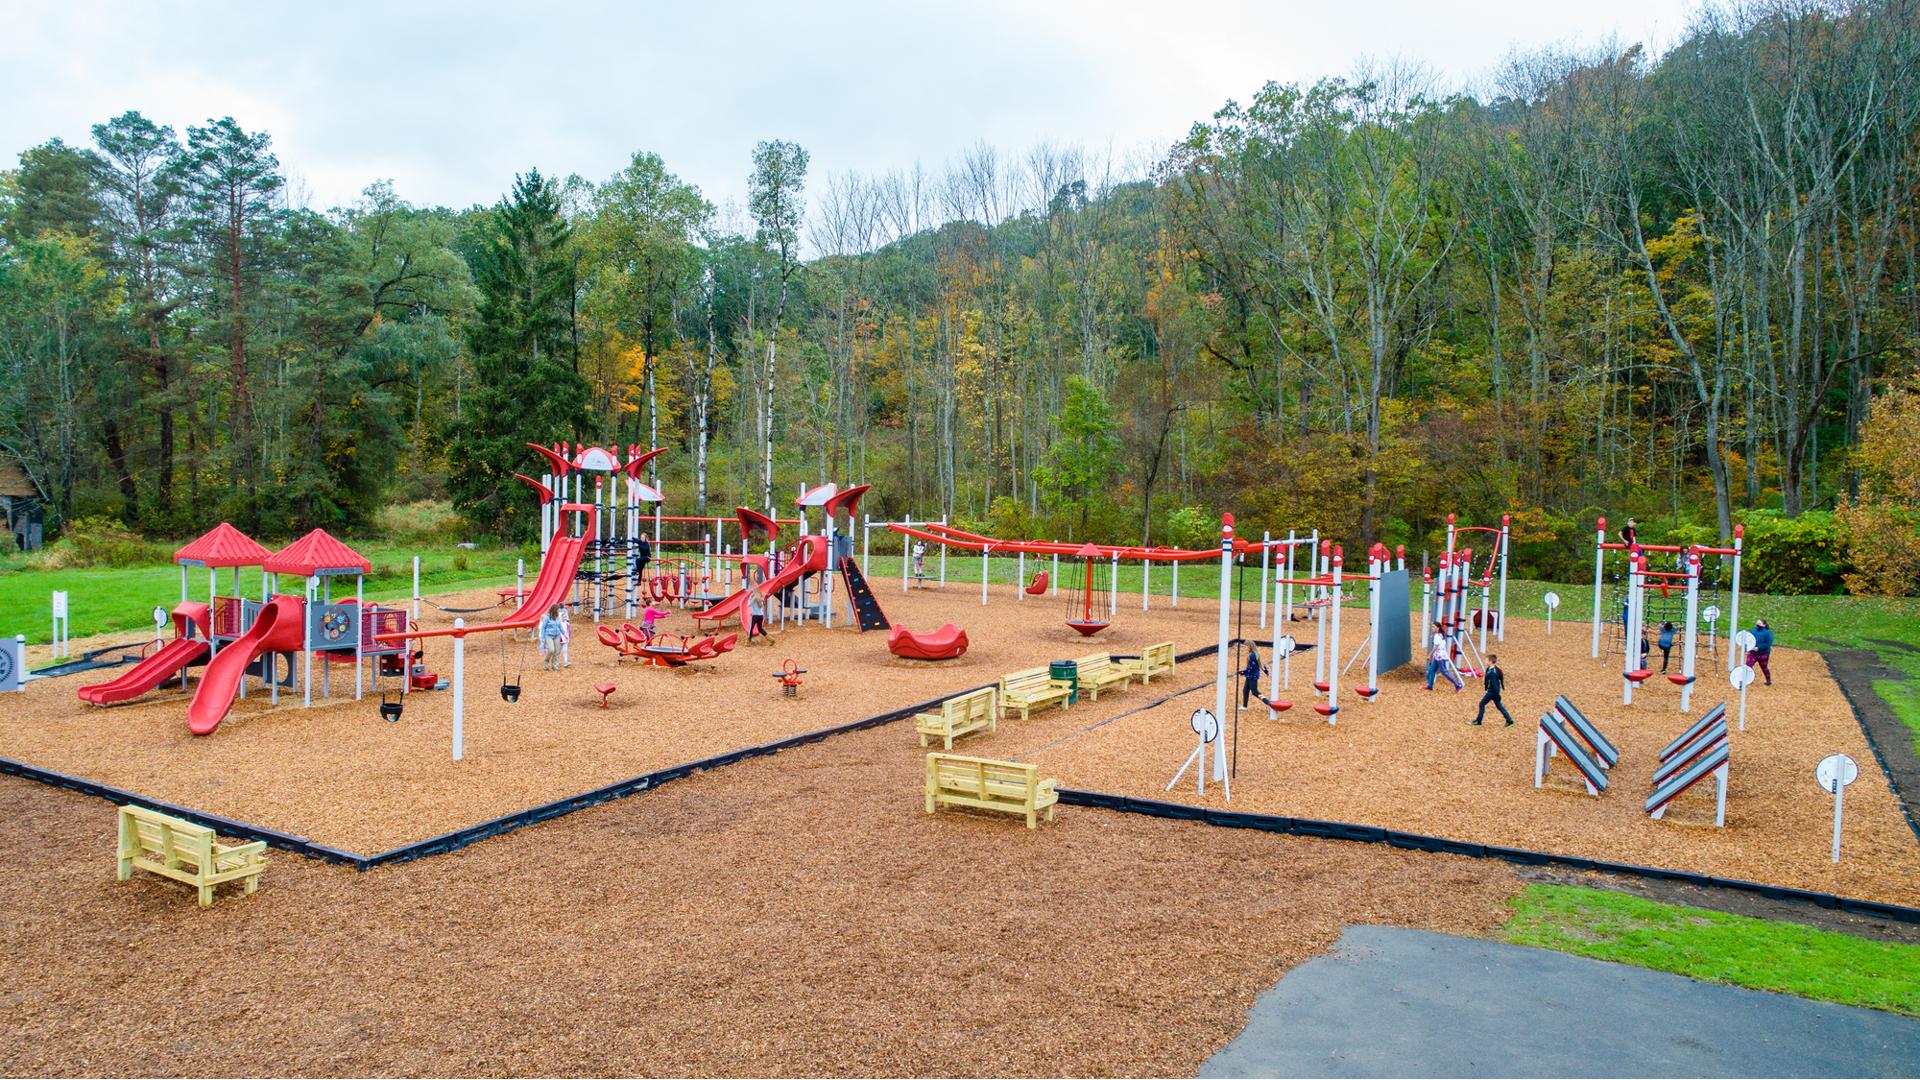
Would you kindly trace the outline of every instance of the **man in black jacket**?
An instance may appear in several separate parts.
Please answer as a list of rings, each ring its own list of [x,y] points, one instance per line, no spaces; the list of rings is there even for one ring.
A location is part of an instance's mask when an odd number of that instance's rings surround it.
[[[1479,710],[1471,725],[1478,726],[1482,724],[1486,707],[1491,703],[1505,718],[1505,727],[1513,726],[1513,718],[1502,702],[1501,695],[1504,688],[1504,672],[1497,664],[1497,655],[1489,654],[1487,658],[1488,666],[1483,675],[1484,692],[1479,704]]]

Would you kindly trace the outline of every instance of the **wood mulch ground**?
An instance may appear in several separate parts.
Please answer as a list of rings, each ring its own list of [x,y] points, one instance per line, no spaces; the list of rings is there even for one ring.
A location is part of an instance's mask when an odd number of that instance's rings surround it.
[[[330,673],[333,697],[306,709],[284,690],[278,708],[270,706],[256,679],[216,734],[195,738],[185,726],[187,691],[169,688],[108,709],[81,703],[76,688],[115,677],[123,668],[31,682],[0,721],[0,756],[94,780],[183,806],[277,829],[361,854],[372,854],[665,767],[848,722],[995,680],[1004,672],[1103,649],[1124,653],[1171,638],[1186,650],[1213,642],[1218,608],[1196,602],[1140,613],[1137,598],[1123,596],[1116,624],[1091,645],[1064,625],[1064,598],[1015,598],[1012,586],[1000,586],[984,608],[977,585],[901,592],[898,580],[875,579],[876,597],[893,620],[923,631],[952,620],[967,629],[972,647],[958,660],[930,664],[892,658],[883,632],[775,626],[775,645],[746,647],[695,668],[665,671],[619,661],[594,639],[591,623],[575,623],[570,669],[545,673],[532,643],[503,643],[500,632],[468,638],[464,762],[450,760],[451,692],[411,694],[401,721],[389,725],[378,716],[377,694],[355,703],[350,664]],[[782,699],[773,673],[790,656],[808,670],[797,700]],[[451,678],[451,639],[429,639],[426,660],[430,669]],[[447,608],[471,608],[496,599],[490,588],[433,598]],[[520,702],[507,705],[498,695],[503,669],[524,687]],[[422,627],[451,626],[452,617],[426,607]],[[689,617],[676,612],[661,627],[679,633],[692,629]],[[619,686],[606,710],[592,687],[604,681]],[[497,615],[467,615],[469,625]]]
[[[1498,651],[1509,678],[1506,703],[1518,722],[1508,729],[1492,709],[1485,727],[1469,727],[1479,695],[1477,682],[1458,695],[1443,682],[1427,693],[1413,665],[1384,676],[1381,700],[1368,705],[1346,691],[1336,727],[1312,712],[1312,653],[1295,655],[1289,712],[1270,720],[1263,708],[1242,714],[1231,808],[1368,824],[1466,840],[1704,873],[1920,906],[1920,848],[1840,689],[1819,653],[1775,649],[1775,685],[1750,689],[1746,731],[1733,730],[1726,828],[1714,829],[1712,782],[1697,784],[1657,822],[1643,813],[1658,752],[1708,708],[1732,694],[1721,671],[1703,665],[1691,716],[1678,712],[1678,689],[1656,675],[1637,692],[1634,707],[1621,705],[1616,661],[1589,659],[1587,635],[1564,625],[1549,639],[1541,622],[1515,619]],[[1191,771],[1171,793],[1164,789],[1196,742],[1187,720],[1195,708],[1212,706],[1213,659],[1184,663],[1171,679],[1068,710],[1050,712],[965,743],[970,753],[1038,761],[1065,786],[1227,807],[1218,784],[1196,796]],[[1554,758],[1545,790],[1533,788],[1534,723],[1560,692],[1570,697],[1622,753],[1608,790],[1599,798],[1587,797],[1567,759]],[[1862,776],[1846,791],[1842,863],[1830,862],[1833,801],[1813,779],[1816,762],[1839,751],[1858,762]],[[1207,688],[1128,716],[1161,695],[1203,683]],[[1737,696],[1731,697],[1729,727],[1737,729]]]
[[[106,802],[0,776],[0,843],[11,855],[0,889],[4,1075],[1189,1075],[1240,1029],[1255,994],[1358,922],[1477,934],[1500,924],[1519,879],[1502,864],[1171,822],[1071,807],[1034,833],[1009,817],[921,811],[920,760],[894,725],[747,762],[434,858],[364,873],[274,854],[257,894],[198,909],[185,888],[145,874],[119,884],[112,873],[113,810]]]

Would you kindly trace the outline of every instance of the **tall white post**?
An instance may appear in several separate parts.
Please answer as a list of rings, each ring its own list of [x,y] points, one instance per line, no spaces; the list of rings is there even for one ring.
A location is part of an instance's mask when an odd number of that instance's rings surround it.
[[[524,558],[516,558],[516,589],[515,593],[516,611],[524,600]]]
[[[1179,596],[1179,569],[1182,561],[1174,558],[1171,562],[1171,606],[1177,609]]]
[[[982,606],[986,606],[988,602],[988,585],[990,574],[990,566],[989,557],[990,549],[984,545],[981,550],[982,565],[981,574],[981,600]]]
[[[363,678],[362,669],[364,656],[365,634],[369,628],[364,597],[364,575],[356,575],[356,604],[355,617],[358,623],[356,635],[355,656],[355,700],[360,700],[363,695]],[[263,669],[269,672],[268,680],[271,684],[271,658],[263,665]]]
[[[1498,622],[1496,632],[1497,640],[1503,642],[1507,619],[1507,586],[1511,529],[1511,514],[1503,514],[1500,533]]]
[[[1342,601],[1343,567],[1343,551],[1337,546],[1333,549],[1331,569],[1332,590],[1327,607],[1331,607],[1331,625],[1329,636],[1327,671],[1327,714],[1329,725],[1336,724],[1339,709],[1338,682],[1340,671],[1339,661]]]
[[[1637,672],[1640,659],[1639,648],[1644,632],[1641,623],[1644,559],[1637,554],[1629,554],[1627,606],[1623,650],[1623,704],[1631,705],[1635,683],[1629,675]]]
[[[1682,675],[1686,681],[1681,685],[1680,700],[1680,711],[1684,714],[1688,712],[1695,679],[1697,617],[1699,608],[1700,556],[1694,552],[1689,552],[1687,558],[1687,587],[1682,669]]]
[[[1118,557],[1117,552],[1112,556],[1110,576],[1110,599],[1108,613],[1109,620],[1117,617],[1117,581]]]
[[[1265,628],[1267,624],[1267,612],[1269,581],[1269,574],[1271,559],[1271,533],[1262,531],[1259,607],[1258,611],[1260,628]]]
[[[303,698],[303,707],[311,707],[312,642],[311,635],[313,620],[312,609],[314,602],[314,578],[308,577],[305,581],[305,603],[302,610],[303,630],[303,641],[302,650],[304,661],[304,669],[302,678]]]
[[[1606,520],[1604,515],[1597,520],[1594,568],[1593,603],[1591,626],[1591,658],[1600,657],[1600,640],[1602,616],[1603,571],[1605,551]]]
[[[1388,571],[1388,565],[1383,550],[1376,548],[1379,558],[1370,552],[1369,571],[1373,576],[1369,589],[1369,658],[1367,687],[1370,692],[1366,700],[1370,703],[1377,702],[1381,696],[1379,677],[1379,654],[1382,598],[1380,577]]]
[[[1739,611],[1741,568],[1744,529],[1744,525],[1736,525],[1734,529],[1733,556],[1733,568],[1731,576],[1731,598],[1727,636],[1730,644],[1732,636],[1740,630]],[[1729,672],[1746,662],[1744,656],[1730,645],[1728,649]]]
[[[1057,596],[1058,592],[1059,566],[1059,556],[1057,551],[1052,554],[1052,567],[1049,579],[1049,595]]]
[[[1229,653],[1229,612],[1228,597],[1231,586],[1231,568],[1233,549],[1233,519],[1231,514],[1222,514],[1220,549],[1220,598],[1217,630],[1215,716],[1221,719],[1222,730],[1215,753],[1215,779],[1224,783],[1228,779],[1224,752],[1226,717],[1228,717]]]
[[[1141,610],[1144,612],[1149,610],[1149,595],[1151,570],[1153,563],[1150,558],[1142,558]]]
[[[455,633],[454,641],[452,688],[453,692],[452,709],[452,759],[457,761],[463,759],[465,634]],[[454,626],[457,631],[464,628],[464,619],[456,617]]]
[[[1022,601],[1025,594],[1024,549],[1020,549],[1016,555],[1016,589],[1015,594],[1016,602]]]
[[[907,593],[910,579],[913,573],[911,548],[914,538],[906,533],[902,533],[902,569],[901,578],[903,595]],[[904,525],[908,528],[912,527],[911,515],[907,514],[904,520]]]
[[[420,617],[421,599],[420,572],[420,559],[417,555],[412,558],[413,591],[412,616],[416,623]]]

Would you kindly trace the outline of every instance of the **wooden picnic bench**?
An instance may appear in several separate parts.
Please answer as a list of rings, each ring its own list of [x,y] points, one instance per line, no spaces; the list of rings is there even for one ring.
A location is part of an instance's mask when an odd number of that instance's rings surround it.
[[[244,881],[244,894],[251,895],[256,889],[258,876],[266,866],[264,841],[229,846],[218,843],[214,830],[191,822],[134,805],[124,805],[119,808],[118,880],[128,880],[136,867],[196,887],[199,906],[212,906],[216,886],[232,881]]]
[[[1170,641],[1147,646],[1136,659],[1113,661],[1116,665],[1141,680],[1143,685],[1149,684],[1153,676],[1170,674],[1175,670],[1176,656],[1174,643]]]
[[[1031,709],[1057,704],[1065,707],[1074,689],[1074,683],[1067,680],[1052,679],[1048,667],[1037,667],[1007,674],[1001,678],[999,686],[1000,708],[1006,714],[1018,709],[1022,720],[1029,719]]]
[[[1051,821],[1058,798],[1055,779],[1039,779],[1039,765],[932,752],[926,758],[925,809],[930,815],[942,806],[963,806],[1024,815],[1029,829],[1037,828],[1039,813],[1044,810],[1047,820]]]
[[[1093,654],[1079,658],[1075,661],[1079,694],[1090,695],[1096,702],[1101,690],[1114,687],[1125,689],[1130,683],[1133,676],[1124,666],[1113,662],[1110,654]]]
[[[997,730],[998,704],[997,688],[989,686],[952,697],[942,702],[939,713],[920,713],[915,715],[915,728],[922,747],[927,746],[930,738],[942,739],[944,749],[951,751],[954,739],[982,728],[992,731]]]

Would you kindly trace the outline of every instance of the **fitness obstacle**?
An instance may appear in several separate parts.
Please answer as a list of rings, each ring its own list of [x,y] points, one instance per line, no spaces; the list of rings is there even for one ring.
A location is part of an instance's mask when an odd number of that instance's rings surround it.
[[[1590,720],[1564,695],[1558,695],[1552,711],[1586,743],[1600,767],[1609,770],[1617,764],[1620,756],[1618,751]]]
[[[1715,827],[1724,827],[1727,787],[1730,768],[1730,746],[1722,713],[1721,718],[1678,749],[1655,772],[1655,789],[1645,802],[1645,811],[1652,819],[1661,820],[1674,799],[1708,776],[1713,776],[1716,783]]]
[[[1606,540],[1607,519],[1603,516],[1597,519],[1594,564],[1594,604],[1592,612],[1590,656],[1596,659],[1601,657],[1601,626],[1614,620],[1603,616],[1607,557],[1610,552],[1624,552],[1628,558],[1628,591],[1620,613],[1621,643],[1630,660],[1626,670],[1638,670],[1632,613],[1633,571],[1636,556],[1645,570],[1645,556],[1653,552],[1676,555],[1676,572],[1644,572],[1640,585],[1644,589],[1648,580],[1654,581],[1664,597],[1669,595],[1674,580],[1692,576],[1694,597],[1689,603],[1687,642],[1690,649],[1697,636],[1701,569],[1680,556],[1721,556],[1723,570],[1730,560],[1730,599],[1727,614],[1729,635],[1739,627],[1740,582],[1744,542],[1744,525],[1735,525],[1732,547],[1690,546],[1613,542]],[[1743,662],[1739,649],[1727,649],[1727,671],[1731,671]],[[1644,633],[1645,595],[1640,598],[1640,626]]]
[[[1569,732],[1556,712],[1550,710],[1541,716],[1536,737],[1535,773],[1534,784],[1537,789],[1543,786],[1550,760],[1556,751],[1566,756],[1580,772],[1588,794],[1598,797],[1607,786],[1608,778],[1606,771],[1573,734]]]

